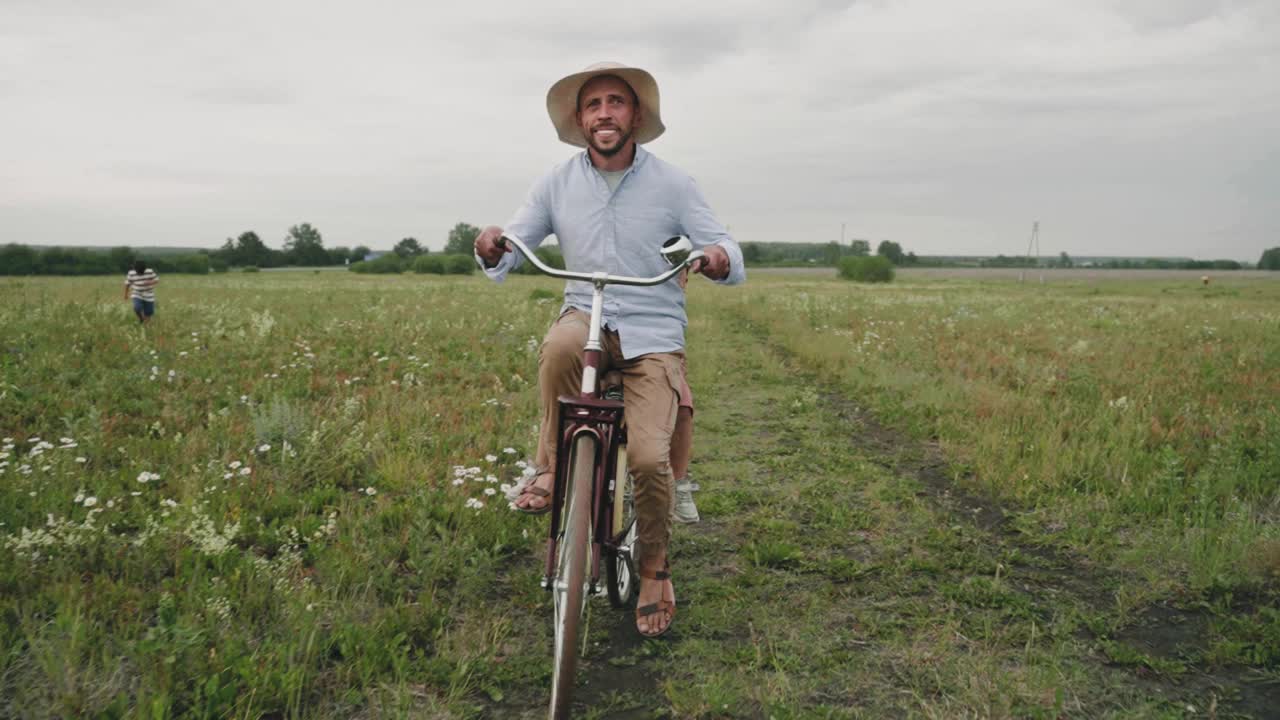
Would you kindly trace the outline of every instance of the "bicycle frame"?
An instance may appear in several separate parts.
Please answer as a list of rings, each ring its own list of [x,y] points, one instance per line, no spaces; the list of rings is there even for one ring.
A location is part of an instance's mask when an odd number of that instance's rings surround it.
[[[601,398],[597,385],[604,352],[600,340],[603,310],[603,293],[606,285],[655,286],[668,281],[705,255],[700,251],[681,251],[678,262],[667,272],[651,278],[609,275],[605,273],[580,273],[550,268],[534,255],[517,236],[505,235],[497,241],[502,248],[508,240],[542,273],[561,279],[591,282],[593,289],[588,338],[583,350],[583,371],[579,394],[575,396],[565,395],[559,397],[558,446],[547,557],[541,586],[552,591],[563,504],[575,440],[584,433],[595,437],[596,454],[592,487],[592,558],[590,585],[593,594],[598,591],[602,555],[630,551],[621,545],[622,537],[612,534],[613,507],[610,479],[618,477],[618,446],[626,441],[622,424],[624,403]]]

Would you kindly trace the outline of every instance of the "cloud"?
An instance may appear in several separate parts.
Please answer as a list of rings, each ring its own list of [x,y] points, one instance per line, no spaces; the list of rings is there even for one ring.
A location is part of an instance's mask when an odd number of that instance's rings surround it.
[[[556,142],[543,106],[546,88],[558,77],[605,58],[640,64],[658,76],[668,131],[651,149],[694,174],[718,211],[742,240],[831,240],[845,223],[850,235],[895,239],[918,253],[1015,252],[1033,218],[1042,220],[1045,238],[1072,252],[1168,253],[1253,259],[1280,234],[1279,179],[1263,159],[1280,153],[1273,120],[1280,111],[1280,6],[1267,1],[1155,0],[1057,2],[994,0],[977,5],[925,0],[808,1],[788,4],[659,0],[639,6],[478,2],[450,7],[398,2],[364,7],[236,0],[201,7],[156,2],[80,3],[14,2],[0,31],[0,104],[17,110],[0,115],[0,241],[79,242],[90,217],[100,244],[207,244],[252,227],[267,239],[304,220],[320,226],[330,244],[383,246],[411,234],[438,248],[454,222],[502,222],[537,175],[572,151]]]

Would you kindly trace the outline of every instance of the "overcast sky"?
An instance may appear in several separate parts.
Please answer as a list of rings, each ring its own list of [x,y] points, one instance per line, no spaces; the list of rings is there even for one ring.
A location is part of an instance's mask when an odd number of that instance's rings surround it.
[[[389,247],[406,235],[439,249],[453,223],[503,224],[538,175],[576,150],[558,142],[545,110],[545,92],[554,80],[603,59],[647,68],[658,80],[667,132],[648,149],[690,172],[739,241],[825,241],[845,239],[894,240],[919,254],[1025,253],[1032,221],[1039,219],[1044,254],[1176,255],[1256,261],[1265,248],[1280,245],[1280,2],[1189,0],[919,0],[588,3],[574,2],[320,2],[133,0],[0,0],[0,243],[211,246],[250,228],[277,248],[290,225],[307,221],[321,229],[326,245]]]

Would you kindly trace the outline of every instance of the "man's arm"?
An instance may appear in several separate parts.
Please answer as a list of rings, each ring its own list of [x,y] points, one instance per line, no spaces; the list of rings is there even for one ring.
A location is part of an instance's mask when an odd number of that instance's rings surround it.
[[[714,215],[696,183],[690,177],[683,193],[685,202],[679,220],[685,234],[691,239],[695,248],[703,250],[707,255],[704,261],[695,269],[714,281],[724,284],[741,284],[746,278],[744,262],[740,247]]]
[[[535,249],[553,232],[550,209],[549,191],[551,175],[547,174],[539,179],[531,189],[523,205],[518,209],[505,228],[488,225],[476,238],[474,246],[476,260],[489,278],[497,282],[503,281],[508,273],[521,265],[525,259],[508,244],[505,249],[497,247],[496,241],[504,232],[520,238],[531,250]]]

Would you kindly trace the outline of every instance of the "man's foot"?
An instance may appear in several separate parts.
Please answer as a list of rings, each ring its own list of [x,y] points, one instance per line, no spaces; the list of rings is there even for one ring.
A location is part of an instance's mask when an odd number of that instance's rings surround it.
[[[642,636],[653,638],[663,635],[669,630],[676,611],[676,601],[673,584],[668,569],[653,571],[643,568],[639,572],[641,579],[641,586],[636,609],[636,629]]]
[[[699,485],[689,480],[687,476],[675,482],[675,500],[672,518],[676,523],[691,524],[700,522],[700,517],[692,496],[693,491],[699,489]]]
[[[527,514],[539,515],[549,512],[551,505],[554,477],[553,473],[542,473],[522,488],[520,494],[514,501],[516,509]]]

